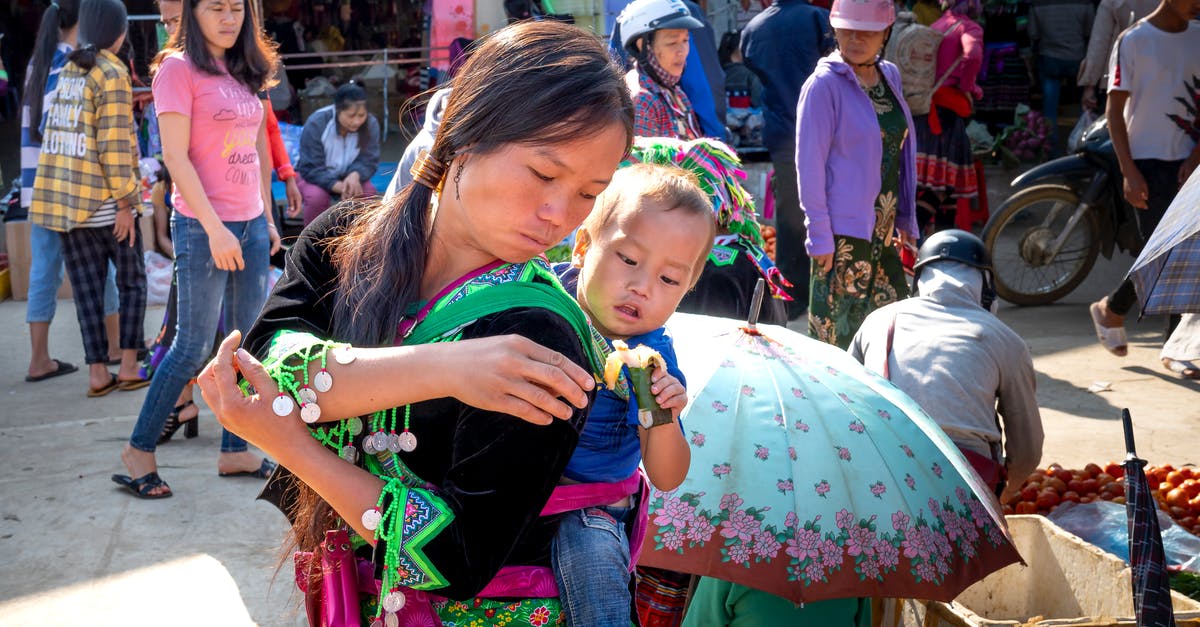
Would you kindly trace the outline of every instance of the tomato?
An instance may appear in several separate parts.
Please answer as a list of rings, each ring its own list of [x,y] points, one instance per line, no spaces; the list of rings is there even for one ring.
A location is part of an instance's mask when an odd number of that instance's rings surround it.
[[[1194,479],[1185,480],[1180,487],[1187,495],[1189,499],[1193,498],[1200,495],[1200,480]]]
[[[1193,467],[1185,466],[1178,470],[1186,479],[1191,479],[1200,478],[1196,471]]]
[[[1057,506],[1062,501],[1057,493],[1050,490],[1045,490],[1038,495],[1036,502],[1037,508],[1042,509],[1049,510]]]
[[[1087,495],[1082,497],[1081,497],[1079,502],[1084,504],[1093,502],[1095,499],[1095,495]]]
[[[1188,505],[1191,510],[1195,512],[1200,513],[1200,496],[1198,496],[1189,500]]]
[[[1191,529],[1197,525],[1197,518],[1193,516],[1187,516],[1176,521],[1179,525],[1187,529]]]
[[[1120,504],[1126,504],[1126,497],[1124,496],[1117,496],[1112,499],[1112,502]]]
[[[1147,481],[1148,485],[1151,490],[1158,490],[1162,484],[1161,479],[1156,476],[1147,475]]]
[[[1098,481],[1095,479],[1087,479],[1082,482],[1082,486],[1083,492],[1088,493],[1094,493],[1098,491],[1099,487]]]
[[[1173,508],[1177,507],[1182,508],[1188,506],[1188,496],[1183,490],[1176,488],[1166,493],[1165,498],[1166,503]]]
[[[1061,480],[1065,482],[1072,480],[1075,476],[1071,470],[1060,469],[1054,473],[1054,476]]]
[[[1114,477],[1119,478],[1123,477],[1125,473],[1123,465],[1111,462],[1104,467],[1104,472]]]
[[[1052,474],[1063,468],[1059,463],[1053,463],[1048,466],[1046,470],[1046,474]]]
[[[1083,482],[1082,480],[1073,479],[1073,480],[1067,483],[1067,490],[1074,492],[1080,493],[1084,493]]]
[[[1032,502],[1022,501],[1015,506],[1015,513],[1019,515],[1023,515],[1036,514],[1037,507]]]
[[[1002,507],[1002,514],[1006,516],[1016,514],[1015,510],[1013,506],[1005,503]]]
[[[1094,463],[1089,463],[1085,466],[1084,471],[1091,477],[1095,477],[1100,474],[1103,470],[1100,466]]]
[[[1058,493],[1066,492],[1069,484],[1056,477],[1051,477],[1046,480],[1044,485],[1048,488],[1053,490]]]
[[[1035,501],[1038,495],[1038,489],[1028,486],[1021,489],[1020,495],[1022,500],[1029,502]]]
[[[1075,491],[1068,491],[1063,494],[1061,498],[1062,502],[1073,502],[1077,503],[1080,502],[1081,496]]]
[[[1184,507],[1171,506],[1168,511],[1172,518],[1176,520],[1186,517],[1191,514]]]
[[[1181,471],[1176,470],[1170,472],[1165,476],[1164,481],[1176,487],[1178,487],[1181,483],[1187,479]]]
[[[1115,477],[1109,474],[1102,472],[1095,476],[1096,480],[1101,487],[1107,484],[1115,482]]]

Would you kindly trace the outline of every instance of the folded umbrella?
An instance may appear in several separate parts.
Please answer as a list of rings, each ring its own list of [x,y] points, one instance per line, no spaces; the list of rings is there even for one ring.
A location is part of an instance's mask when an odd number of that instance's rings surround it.
[[[1126,505],[1134,608],[1138,627],[1174,627],[1175,623],[1165,555],[1157,514],[1157,508],[1144,472],[1146,461],[1136,457],[1135,445],[1129,409],[1123,409],[1122,417],[1127,449],[1127,456],[1124,462],[1127,500]]]
[[[1134,283],[1139,300],[1141,315],[1154,314],[1200,313],[1200,169],[1196,169],[1176,196],[1131,268],[1128,276]]]

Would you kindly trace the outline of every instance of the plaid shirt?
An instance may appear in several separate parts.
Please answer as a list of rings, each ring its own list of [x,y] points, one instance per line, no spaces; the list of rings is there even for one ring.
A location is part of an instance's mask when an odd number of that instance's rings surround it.
[[[128,71],[113,53],[103,49],[97,54],[95,67],[85,73],[79,66],[69,63],[61,72],[55,101],[47,113],[29,217],[31,221],[51,230],[65,232],[84,221],[108,199],[126,200],[136,209],[140,204],[140,185],[137,164],[138,152],[133,114],[131,85]]]
[[[699,126],[695,120],[690,101],[686,94],[677,86],[673,89],[675,95],[683,111],[673,111],[664,88],[644,73],[635,68],[627,76],[627,83],[631,89],[635,106],[634,135],[640,137],[667,137],[686,141],[696,139]],[[681,117],[686,116],[691,120],[686,120]],[[636,85],[632,80],[636,76]]]

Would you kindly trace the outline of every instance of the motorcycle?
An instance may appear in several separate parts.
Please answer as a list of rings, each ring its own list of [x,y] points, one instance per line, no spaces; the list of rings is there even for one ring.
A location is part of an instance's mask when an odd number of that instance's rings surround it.
[[[1139,250],[1143,242],[1134,210],[1123,198],[1123,180],[1104,117],[1100,116],[1085,132],[1072,154],[1038,165],[1014,179],[1012,186],[1018,190],[993,213],[984,228],[982,238],[992,258],[997,293],[1001,298],[1018,305],[1043,305],[1052,303],[1073,291],[1087,276],[1101,253],[1110,260],[1115,249],[1131,252]]]

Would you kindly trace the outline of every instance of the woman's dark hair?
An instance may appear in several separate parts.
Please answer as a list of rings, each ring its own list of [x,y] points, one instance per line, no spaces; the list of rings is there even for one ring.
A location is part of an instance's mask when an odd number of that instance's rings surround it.
[[[732,61],[732,56],[740,44],[740,31],[731,31],[725,33],[722,37],[718,49],[719,63],[723,66],[730,64]]]
[[[367,95],[363,87],[352,81],[338,87],[334,95],[334,102],[335,110],[339,112],[351,107],[357,103],[365,102],[367,99]]]
[[[120,0],[82,0],[79,11],[80,22],[78,37],[79,48],[68,55],[68,60],[87,72],[96,65],[96,59],[100,51],[109,48],[127,32],[128,21],[126,8]]]
[[[224,64],[228,74],[255,94],[271,86],[278,62],[276,44],[267,39],[260,27],[257,12],[251,8],[252,1],[243,2],[244,18],[234,46],[225,51]],[[219,76],[224,74],[210,52],[204,35],[194,14],[200,4],[212,0],[187,0],[179,28],[155,58],[151,68],[153,73],[166,57],[177,52],[184,52],[195,67],[208,74]]]
[[[486,154],[510,143],[536,145],[572,141],[590,136],[608,124],[619,123],[625,128],[630,145],[633,137],[633,107],[620,70],[611,61],[601,41],[580,28],[553,21],[519,23],[500,29],[482,41],[455,77],[445,113],[429,155],[449,167],[453,159],[466,153]],[[390,344],[407,305],[418,301],[429,242],[431,189],[412,183],[389,202],[364,205],[344,234],[332,240],[334,261],[339,270],[337,300],[334,306],[334,336],[361,345]]]
[[[43,109],[43,101],[51,63],[59,41],[60,31],[77,26],[79,15],[79,0],[54,0],[43,12],[25,85],[23,104],[29,108],[29,132],[36,141],[41,142],[40,122]]]

